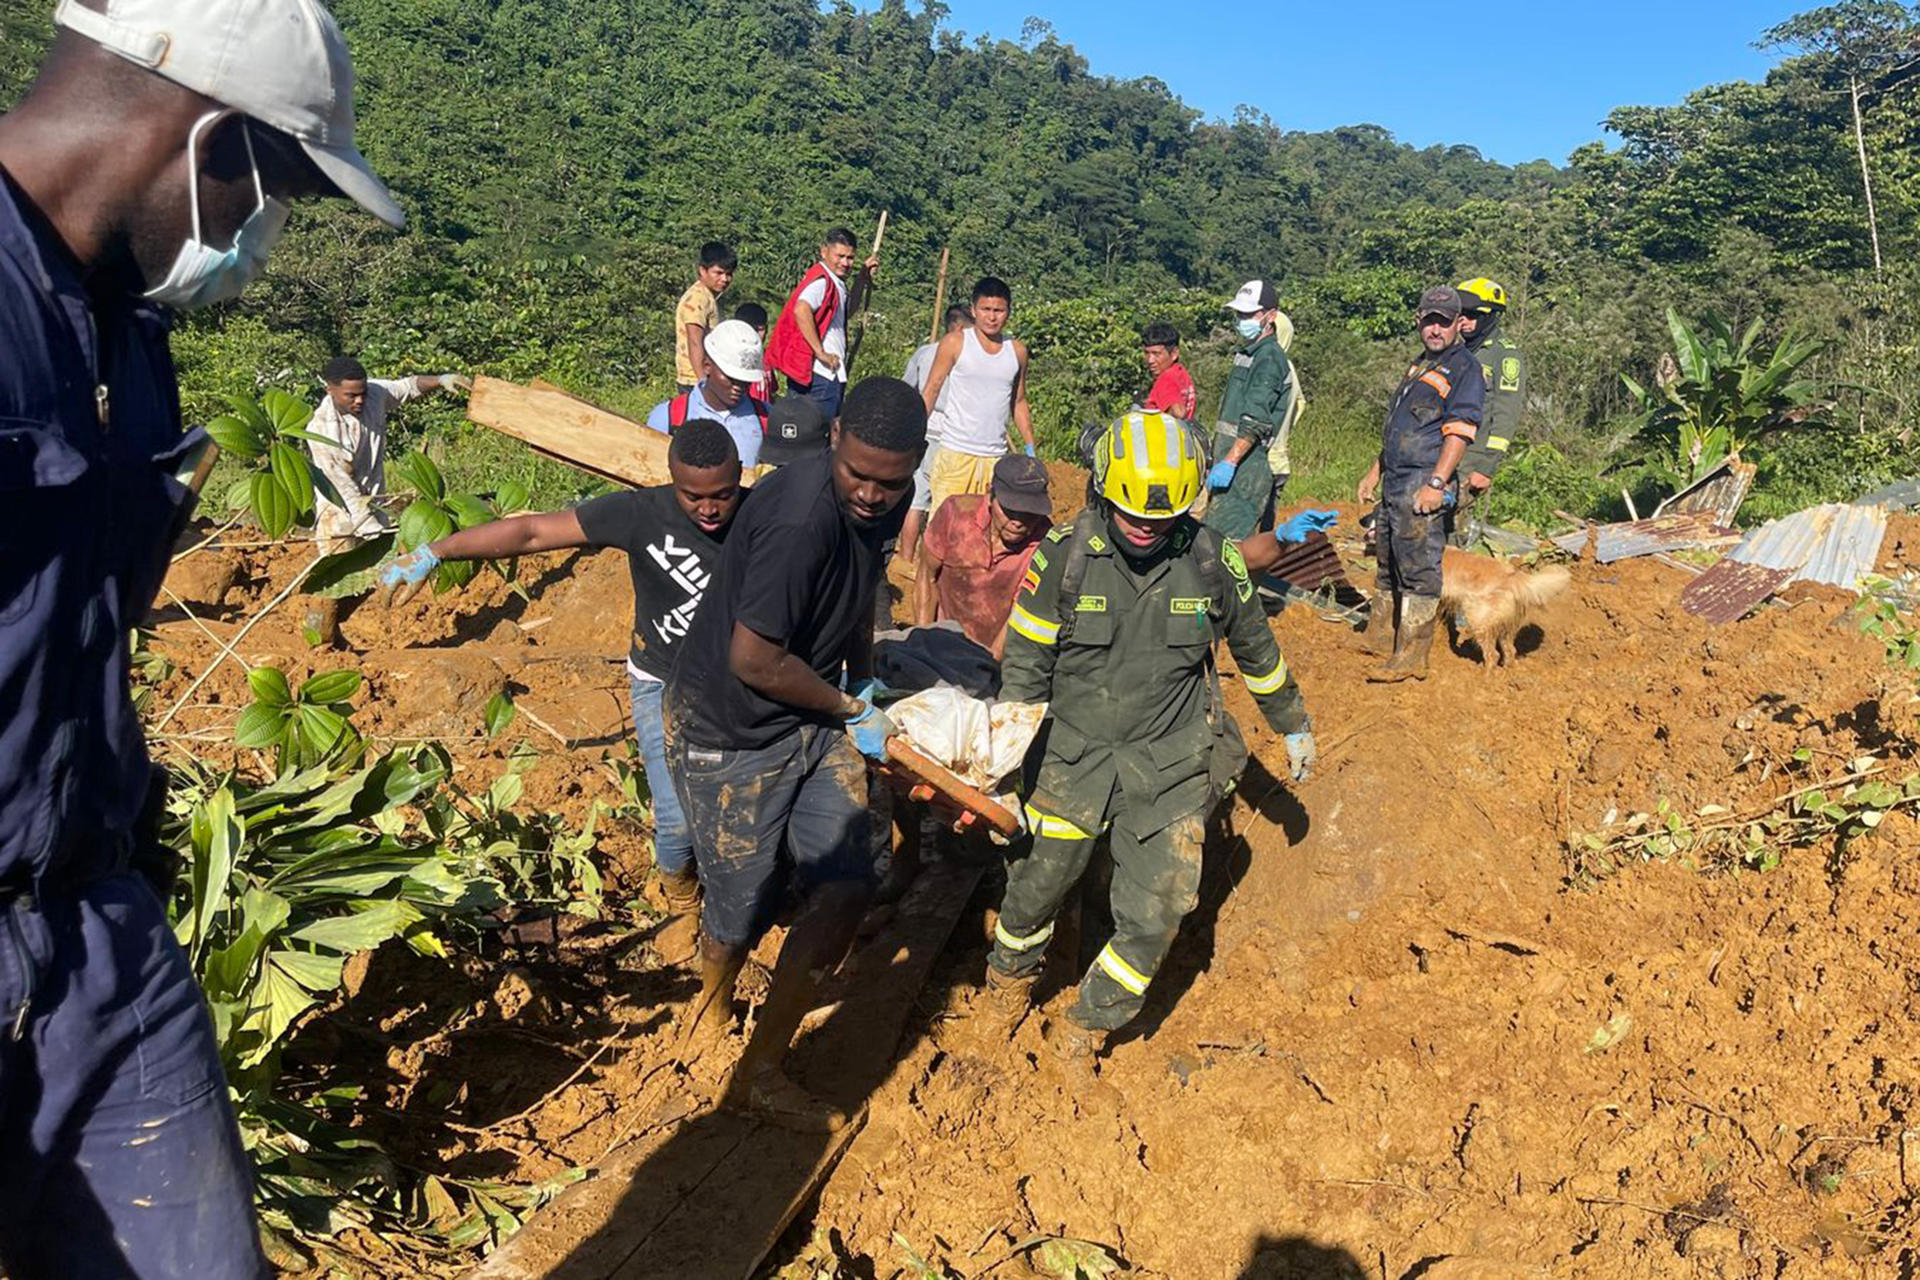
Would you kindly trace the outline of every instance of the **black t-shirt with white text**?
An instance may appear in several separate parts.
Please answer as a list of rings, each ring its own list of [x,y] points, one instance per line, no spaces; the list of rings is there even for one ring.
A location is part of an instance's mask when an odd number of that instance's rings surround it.
[[[680,641],[687,636],[712,576],[731,525],[712,537],[690,518],[680,506],[671,484],[605,494],[581,505],[574,511],[591,546],[623,549],[629,557],[635,608],[629,659],[636,669],[663,682],[668,676]]]
[[[832,454],[824,453],[786,466],[756,484],[753,498],[734,521],[706,600],[675,663],[667,695],[673,723],[688,742],[713,749],[742,750],[766,747],[805,723],[840,723],[763,697],[732,674],[728,655],[736,622],[781,646],[829,683],[838,683],[851,643],[872,621],[874,597],[884,566],[883,545],[898,534],[911,504],[903,500],[872,528],[858,528],[841,506],[832,481]]]

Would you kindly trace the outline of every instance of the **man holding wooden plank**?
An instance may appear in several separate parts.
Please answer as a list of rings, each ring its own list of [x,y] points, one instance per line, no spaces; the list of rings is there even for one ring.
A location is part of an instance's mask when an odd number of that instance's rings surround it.
[[[705,1042],[729,1027],[737,975],[751,950],[772,924],[791,879],[806,897],[805,909],[785,941],[766,1001],[727,1091],[727,1102],[802,1128],[836,1130],[847,1119],[787,1079],[780,1065],[819,979],[846,955],[877,881],[865,757],[884,760],[891,723],[873,701],[872,616],[886,542],[899,532],[925,436],[925,411],[913,388],[896,379],[877,377],[854,388],[832,432],[830,453],[789,464],[760,482],[733,532],[668,684],[669,758],[680,784],[704,890],[701,935],[702,990],[682,1029],[687,1041]]]
[[[388,564],[380,578],[396,599],[417,589],[442,561],[503,559],[535,552],[575,548],[618,548],[628,555],[634,596],[634,620],[628,657],[633,721],[650,790],[657,868],[671,917],[654,941],[662,960],[679,965],[694,957],[700,895],[691,840],[668,763],[662,709],[663,691],[679,646],[690,630],[716,566],[729,529],[747,491],[741,486],[741,462],[730,432],[718,422],[696,418],[675,432],[669,450],[671,484],[605,494],[567,511],[511,517],[453,533]]]

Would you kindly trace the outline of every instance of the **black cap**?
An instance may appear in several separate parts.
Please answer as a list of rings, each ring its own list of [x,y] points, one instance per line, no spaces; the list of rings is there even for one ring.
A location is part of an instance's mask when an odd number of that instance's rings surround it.
[[[802,396],[790,395],[777,400],[770,408],[767,424],[758,463],[765,465],[785,465],[826,449],[829,441],[828,425],[818,404]]]
[[[1458,318],[1463,310],[1460,292],[1454,288],[1446,286],[1438,286],[1427,289],[1421,296],[1416,314],[1421,319],[1429,315],[1440,315],[1449,320]]]
[[[1045,468],[1038,459],[1019,454],[1009,454],[999,459],[994,466],[991,487],[992,497],[1005,511],[1051,517],[1052,507]]]

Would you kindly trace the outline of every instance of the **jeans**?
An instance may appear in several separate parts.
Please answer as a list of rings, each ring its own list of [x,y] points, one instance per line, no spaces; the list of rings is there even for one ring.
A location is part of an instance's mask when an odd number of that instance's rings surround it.
[[[823,883],[876,882],[877,874],[866,763],[842,727],[805,724],[764,749],[717,750],[678,740],[674,758],[697,854],[703,895],[702,933],[729,948],[757,943],[776,918],[790,877],[801,894]]]
[[[630,672],[633,723],[650,792],[654,831],[654,859],[656,868],[664,874],[678,876],[694,871],[693,845],[668,758],[662,704],[665,685],[661,681],[641,679]]]
[[[790,392],[803,397],[818,405],[826,422],[831,425],[839,414],[846,384],[835,378],[817,376],[809,383],[790,382]]]
[[[241,1144],[204,999],[154,894],[136,874],[123,873],[65,892],[0,901],[0,1204],[0,1266],[15,1280],[79,1277],[140,1280],[254,1280],[268,1276],[255,1222],[249,1161]]]

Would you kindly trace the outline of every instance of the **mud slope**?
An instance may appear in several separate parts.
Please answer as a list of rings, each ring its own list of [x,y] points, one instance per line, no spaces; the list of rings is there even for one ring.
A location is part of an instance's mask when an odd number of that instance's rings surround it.
[[[1314,710],[1324,759],[1295,799],[1256,769],[1231,819],[1239,838],[1215,841],[1207,895],[1155,990],[1151,1035],[1116,1047],[1094,1081],[1072,1077],[1046,1055],[1036,1015],[1006,1044],[972,1006],[984,945],[950,958],[958,972],[821,1204],[815,1225],[837,1231],[852,1253],[898,1261],[894,1232],[972,1275],[1033,1232],[1100,1241],[1149,1274],[1188,1277],[1368,1275],[1779,1276],[1913,1274],[1915,1136],[1902,1137],[1914,1087],[1920,947],[1912,933],[1914,825],[1894,816],[1835,867],[1810,850],[1770,874],[1706,876],[1676,865],[1639,865],[1570,892],[1563,836],[1660,803],[1744,805],[1790,788],[1778,770],[1803,745],[1828,772],[1885,745],[1879,648],[1855,634],[1841,597],[1809,598],[1732,627],[1710,628],[1677,609],[1682,573],[1646,562],[1576,569],[1575,588],[1544,615],[1537,645],[1503,676],[1447,654],[1424,686],[1368,686],[1352,635],[1296,607],[1275,623]],[[1270,740],[1257,747],[1276,773],[1285,755]],[[1053,971],[1077,971],[1058,947]]]
[[[1570,889],[1565,836],[1659,805],[1752,805],[1911,738],[1912,705],[1836,594],[1815,593],[1731,627],[1711,628],[1678,611],[1682,572],[1641,562],[1576,571],[1514,668],[1486,679],[1470,658],[1437,653],[1435,678],[1420,686],[1367,686],[1353,634],[1296,606],[1274,623],[1314,711],[1323,752],[1319,775],[1297,791],[1273,781],[1285,755],[1261,728],[1248,733],[1260,756],[1212,849],[1206,894],[1153,993],[1145,1035],[1116,1046],[1094,1080],[1067,1076],[1042,1049],[1043,1012],[1005,1040],[974,1006],[994,891],[983,892],[929,985],[869,1124],[786,1250],[832,1233],[853,1274],[889,1276],[905,1263],[895,1235],[968,1277],[1021,1275],[1017,1244],[1036,1233],[1100,1241],[1148,1276],[1911,1276],[1920,1139],[1906,1134],[1916,1077],[1915,824],[1897,815],[1844,852],[1804,850],[1771,874],[1707,875],[1680,865],[1638,864]],[[296,1056],[347,1065],[389,1109],[371,1128],[410,1165],[507,1179],[543,1176],[600,1157],[614,1140],[685,1113],[725,1067],[724,1053],[690,1082],[666,1076],[667,1021],[691,986],[640,947],[591,951],[561,944],[492,947],[450,973],[402,952],[378,954],[343,1006],[299,1033]],[[267,617],[240,646],[243,657],[306,672],[351,663],[368,675],[355,722],[374,736],[451,738],[464,781],[483,787],[517,739],[541,747],[527,798],[578,822],[594,798],[616,799],[601,751],[623,752],[628,587],[619,556],[528,558],[524,600],[495,580],[389,612],[365,605],[344,624],[356,655],[316,658],[298,637],[298,599]],[[183,562],[172,580],[200,620],[162,608],[154,648],[179,666],[152,696],[161,712],[309,553],[229,552],[219,567]],[[167,729],[216,758],[247,695],[241,668],[226,663]],[[644,826],[605,822],[601,847],[619,889],[637,894],[647,866]],[[504,686],[526,711],[499,743],[483,737],[480,708]],[[1065,928],[1053,963],[1056,990],[1078,972]],[[648,916],[613,894],[614,923]]]

